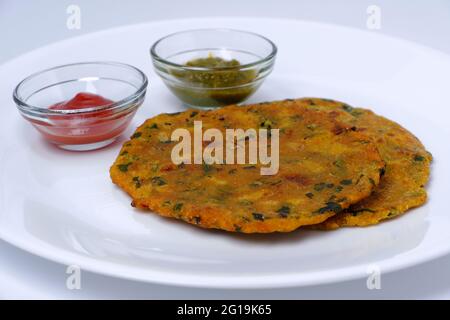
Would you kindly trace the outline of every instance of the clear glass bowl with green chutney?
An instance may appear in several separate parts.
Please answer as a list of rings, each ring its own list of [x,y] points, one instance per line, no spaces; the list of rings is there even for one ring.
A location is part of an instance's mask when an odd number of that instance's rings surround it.
[[[150,51],[155,70],[170,90],[188,107],[206,109],[241,103],[251,96],[260,86],[273,69],[277,52],[277,48],[273,42],[262,36],[251,32],[227,29],[199,29],[174,33],[162,38],[154,43]]]

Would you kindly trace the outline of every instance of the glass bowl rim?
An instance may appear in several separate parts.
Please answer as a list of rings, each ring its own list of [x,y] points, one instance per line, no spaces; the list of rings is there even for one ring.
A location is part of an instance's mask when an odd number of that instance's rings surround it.
[[[57,114],[62,115],[68,114],[69,115],[90,113],[91,112],[107,110],[114,110],[122,108],[140,96],[146,91],[148,84],[148,79],[144,72],[137,68],[129,64],[112,61],[88,61],[86,62],[79,62],[60,65],[49,68],[33,73],[22,80],[18,83],[13,92],[13,99],[20,111],[26,111],[44,115],[48,114],[53,115]],[[142,79],[141,84],[134,93],[124,98],[107,105],[103,106],[80,109],[62,110],[54,110],[42,107],[32,105],[23,100],[20,94],[20,91],[25,84],[36,77],[45,73],[69,67],[83,66],[81,65],[98,65],[107,66],[124,67],[140,75]],[[36,90],[38,91],[46,88],[46,87]],[[59,85],[59,82],[54,84]]]
[[[274,42],[266,37],[254,32],[243,30],[228,28],[200,28],[198,29],[194,29],[184,30],[172,33],[169,34],[159,39],[151,46],[150,51],[151,57],[156,61],[162,64],[168,65],[172,67],[181,69],[185,70],[196,71],[218,71],[230,69],[248,69],[272,60],[276,57],[278,49]],[[255,61],[238,66],[237,68],[234,66],[216,68],[206,67],[189,67],[178,63],[172,62],[161,57],[156,53],[156,47],[163,41],[169,38],[177,35],[191,33],[200,32],[202,31],[211,31],[230,32],[235,32],[245,34],[259,38],[263,40],[268,43],[271,47],[271,52],[266,56]]]

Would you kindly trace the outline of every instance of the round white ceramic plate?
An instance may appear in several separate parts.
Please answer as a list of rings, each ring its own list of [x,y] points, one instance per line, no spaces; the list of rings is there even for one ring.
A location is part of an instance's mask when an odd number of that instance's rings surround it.
[[[435,258],[450,251],[450,217],[448,204],[450,149],[449,111],[450,57],[418,45],[369,32],[308,22],[269,19],[215,19],[169,21],[118,28],[67,40],[31,52],[0,67],[0,98],[2,114],[0,118],[0,238],[30,252],[61,263],[79,265],[82,269],[119,277],[159,283],[205,287],[240,288],[281,287],[326,283],[367,276],[374,266],[384,272],[397,270]],[[130,207],[130,198],[110,182],[108,171],[120,148],[120,143],[98,151],[77,153],[60,150],[44,142],[34,129],[19,116],[11,98],[13,88],[20,79],[35,71],[55,65],[88,60],[115,60],[135,65],[148,73],[150,84],[146,101],[138,113],[128,133],[147,118],[163,112],[173,112],[181,109],[180,103],[172,96],[152,70],[148,49],[155,40],[171,32],[203,27],[228,27],[253,31],[265,35],[279,46],[279,54],[274,71],[251,101],[262,101],[307,96],[317,96],[342,100],[356,106],[364,106],[399,122],[418,136],[435,156],[429,190],[430,198],[427,204],[399,218],[373,227],[343,229],[331,232],[323,232],[299,230],[288,234],[258,235],[244,235],[204,230],[176,221],[137,211]]]

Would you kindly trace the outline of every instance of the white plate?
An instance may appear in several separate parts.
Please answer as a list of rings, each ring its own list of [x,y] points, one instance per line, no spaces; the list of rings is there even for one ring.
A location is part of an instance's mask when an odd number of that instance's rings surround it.
[[[282,287],[333,282],[366,276],[373,264],[385,272],[401,269],[450,252],[450,216],[448,212],[447,194],[450,178],[448,111],[450,76],[450,57],[430,49],[375,33],[316,23],[270,19],[221,19],[216,18],[159,22],[119,28],[67,40],[31,52],[0,67],[0,100],[2,108],[0,123],[0,238],[30,252],[64,264],[77,264],[83,269],[114,276],[159,283],[206,287],[241,288]],[[130,199],[110,182],[108,170],[119,150],[120,143],[95,152],[76,153],[59,150],[45,143],[33,129],[18,114],[11,98],[13,87],[22,78],[35,71],[58,64],[88,60],[117,60],[135,65],[146,72],[150,81],[148,95],[129,132],[147,118],[162,112],[180,110],[180,104],[161,83],[152,70],[147,48],[158,38],[171,32],[202,27],[228,27],[258,32],[272,39],[279,46],[279,56],[273,73],[251,101],[257,101],[306,96],[317,96],[339,99],[357,106],[366,106],[401,123],[420,138],[435,157],[429,189],[430,199],[426,205],[392,221],[364,229],[343,229],[331,232],[298,231],[280,235],[242,235],[203,230],[180,222],[138,212],[130,207]]]

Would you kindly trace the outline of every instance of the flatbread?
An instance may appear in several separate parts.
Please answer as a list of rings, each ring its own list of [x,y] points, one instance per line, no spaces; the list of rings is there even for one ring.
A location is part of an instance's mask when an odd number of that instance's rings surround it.
[[[144,122],[124,145],[110,170],[112,181],[127,192],[132,198],[135,207],[152,211],[162,216],[176,218],[200,227],[248,233],[288,232],[305,225],[318,224],[369,195],[378,184],[384,164],[375,145],[365,133],[356,131],[353,127],[337,119],[348,116],[344,110],[317,110],[305,106],[295,100],[287,100],[244,106],[231,106],[211,111],[190,110],[176,114],[161,114]],[[279,129],[279,170],[277,174],[264,176],[260,174],[261,163],[241,165],[235,164],[187,164],[175,165],[171,159],[171,151],[178,141],[171,141],[171,134],[177,128],[185,128],[193,135],[194,121],[202,120],[203,130],[217,127],[224,135],[227,128]]]
[[[366,226],[376,224],[384,220],[398,216],[410,209],[421,205],[427,201],[425,186],[429,179],[432,156],[414,135],[397,123],[376,114],[369,110],[360,108],[353,108],[347,104],[336,101],[312,98],[298,100],[300,104],[319,110],[328,110],[332,112],[344,110],[349,114],[343,118],[339,115],[339,119],[344,121],[350,125],[355,126],[359,132],[364,132],[372,138],[386,164],[386,168],[380,183],[371,196],[361,201],[339,214],[314,227],[321,229],[335,229],[340,227],[357,226]]]

